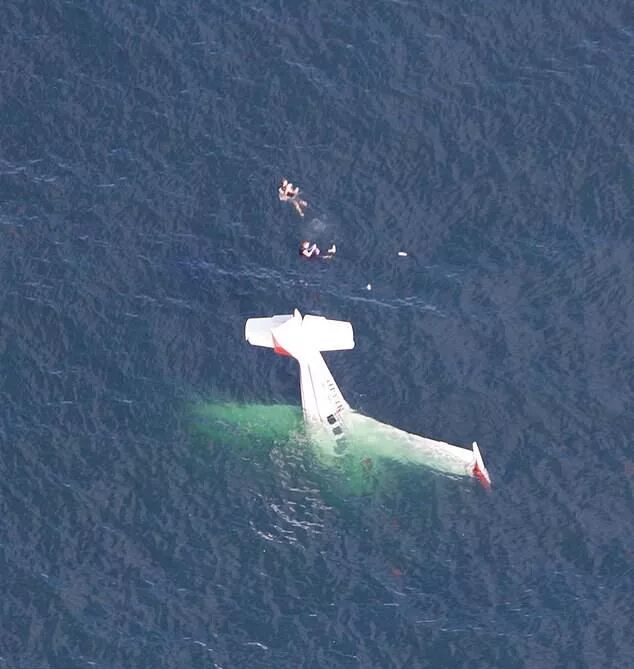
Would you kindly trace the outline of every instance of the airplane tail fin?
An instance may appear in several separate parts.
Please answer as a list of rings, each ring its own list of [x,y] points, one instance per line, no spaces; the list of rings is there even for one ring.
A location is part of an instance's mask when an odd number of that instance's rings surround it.
[[[354,340],[352,327],[349,322],[327,319],[323,317],[307,315],[302,318],[301,314],[296,309],[293,315],[281,315],[265,318],[252,318],[247,320],[245,327],[245,338],[251,345],[273,348],[276,353],[283,355],[289,355],[298,358],[309,351],[325,351],[346,350],[354,348]]]

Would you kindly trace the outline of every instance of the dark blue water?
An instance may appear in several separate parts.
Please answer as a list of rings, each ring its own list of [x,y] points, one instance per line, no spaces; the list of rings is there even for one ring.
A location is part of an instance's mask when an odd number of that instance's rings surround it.
[[[623,668],[632,665],[634,354],[633,187],[634,7],[626,1],[549,2],[277,2],[5,0],[0,6],[0,390],[0,667],[26,669],[84,667],[236,667]],[[472,480],[454,480],[420,468],[396,467],[363,496],[350,495],[297,444],[273,444],[257,457],[194,433],[189,418],[191,403],[220,397],[252,402],[298,402],[296,367],[242,341],[245,319],[294,309],[352,321],[358,347],[327,359],[349,403],[371,416],[411,431],[461,444],[479,441],[495,485],[489,495]],[[310,206],[303,220],[276,198],[277,181],[284,174],[300,185]],[[302,237],[340,248],[331,263],[302,263],[295,248]]]

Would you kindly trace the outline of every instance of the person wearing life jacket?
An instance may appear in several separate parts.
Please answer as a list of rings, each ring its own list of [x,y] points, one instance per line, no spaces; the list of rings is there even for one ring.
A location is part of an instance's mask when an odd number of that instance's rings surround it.
[[[294,187],[292,183],[285,178],[283,178],[278,189],[278,196],[281,201],[286,201],[293,198],[297,195],[299,191],[299,187]]]
[[[302,257],[310,259],[320,256],[320,250],[316,243],[311,244],[308,240],[303,240],[300,245],[299,252]]]
[[[320,256],[321,252],[316,243],[311,243],[304,239],[300,244],[299,253],[302,257],[309,259],[320,257],[327,259],[332,257],[336,252],[336,246],[333,244],[327,251],[326,255]]]

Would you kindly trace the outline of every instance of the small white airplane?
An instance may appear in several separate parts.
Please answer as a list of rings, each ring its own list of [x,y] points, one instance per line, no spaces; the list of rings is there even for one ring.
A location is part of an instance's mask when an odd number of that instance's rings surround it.
[[[278,315],[273,317],[248,319],[245,326],[245,338],[251,345],[271,348],[279,355],[292,356],[299,363],[302,406],[305,423],[314,441],[330,455],[342,456],[358,443],[378,457],[425,465],[450,474],[475,477],[486,487],[490,487],[491,481],[476,442],[472,442],[472,450],[466,449],[406,432],[353,411],[343,397],[321,355],[323,351],[348,350],[355,347],[351,323],[309,315],[303,316],[296,309],[293,315]]]

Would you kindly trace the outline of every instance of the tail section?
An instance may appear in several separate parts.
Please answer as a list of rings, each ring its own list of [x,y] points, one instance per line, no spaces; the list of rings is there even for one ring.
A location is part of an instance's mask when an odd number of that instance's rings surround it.
[[[347,350],[354,348],[354,340],[352,327],[349,322],[332,320],[317,316],[308,315],[302,318],[301,314],[296,309],[293,315],[282,315],[265,318],[252,318],[247,320],[245,327],[245,337],[251,345],[273,348],[276,353],[283,355],[290,355],[298,359],[307,355],[314,351],[324,351]]]
[[[351,323],[307,315],[303,318],[297,309],[293,315],[274,316],[269,318],[254,318],[247,320],[245,328],[245,337],[252,345],[272,348],[277,354],[293,356],[299,362],[302,403],[305,418],[314,423],[318,422],[338,436],[342,434],[343,429],[340,423],[340,415],[349,408],[320,353],[322,351],[347,350],[355,347]]]

